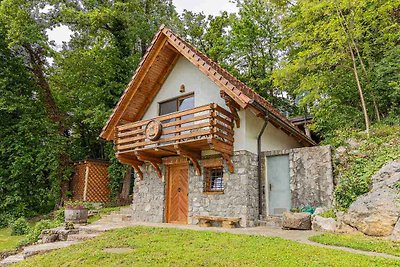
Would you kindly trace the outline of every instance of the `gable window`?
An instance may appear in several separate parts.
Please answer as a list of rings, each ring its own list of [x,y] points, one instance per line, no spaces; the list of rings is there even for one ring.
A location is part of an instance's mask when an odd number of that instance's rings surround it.
[[[205,168],[204,173],[205,177],[204,178],[204,191],[205,193],[218,192],[223,194],[224,190],[223,167],[207,167],[209,168]]]
[[[194,108],[194,94],[189,94],[191,95],[188,95],[176,98],[159,103],[159,116],[164,115],[179,111],[181,111]]]

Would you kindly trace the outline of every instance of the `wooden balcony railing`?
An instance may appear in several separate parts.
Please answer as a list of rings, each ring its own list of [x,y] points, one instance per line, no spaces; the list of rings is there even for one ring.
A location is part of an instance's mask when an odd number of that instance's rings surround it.
[[[216,104],[210,104],[183,111],[173,113],[157,117],[150,120],[146,120],[125,124],[117,127],[115,139],[117,154],[128,154],[146,151],[155,156],[161,157],[176,152],[176,146],[183,146],[195,151],[200,151],[204,149],[214,149],[225,154],[231,155],[233,150],[234,134],[234,116],[229,112]],[[155,138],[149,138],[149,126],[151,122],[157,125],[157,131],[160,127],[160,136]]]

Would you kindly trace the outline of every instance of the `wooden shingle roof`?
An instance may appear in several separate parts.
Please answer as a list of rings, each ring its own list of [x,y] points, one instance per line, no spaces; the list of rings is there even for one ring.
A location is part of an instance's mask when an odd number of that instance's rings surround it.
[[[153,40],[148,48],[133,77],[99,136],[107,140],[112,140],[114,137],[114,131],[115,127],[123,123],[136,121],[140,120],[170,72],[173,68],[175,63],[180,56],[183,56],[198,68],[202,72],[215,83],[242,108],[250,108],[257,116],[263,111],[257,110],[257,106],[251,105],[255,101],[266,110],[270,113],[269,120],[270,122],[305,145],[315,145],[315,142],[307,136],[294,125],[278,110],[272,106],[269,102],[223,68],[177,35],[171,30],[162,26],[155,36]]]

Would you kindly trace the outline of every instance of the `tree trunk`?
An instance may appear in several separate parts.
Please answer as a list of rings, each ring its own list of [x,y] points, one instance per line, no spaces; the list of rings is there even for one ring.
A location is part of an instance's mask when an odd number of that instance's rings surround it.
[[[118,198],[118,200],[121,204],[125,204],[124,205],[129,203],[129,195],[131,187],[132,167],[130,166],[128,166],[128,168],[123,180],[122,188]]]
[[[365,65],[359,51],[357,46],[353,38],[351,38],[354,46],[356,50],[357,55],[360,62],[365,76],[366,76],[367,82],[369,85],[370,83],[370,82],[366,69]],[[377,117],[378,122],[382,121],[381,120],[378,106],[377,104],[375,95],[373,91],[371,91],[371,94],[373,102],[374,110]]]
[[[59,133],[62,136],[66,136],[65,117],[59,110],[52,93],[44,72],[44,57],[42,52],[42,48],[33,48],[29,43],[23,46],[27,52],[29,56],[29,61],[39,89],[39,94],[44,104],[48,117],[53,123],[57,124]],[[60,184],[61,198],[57,205],[60,206],[66,198],[67,192],[69,189],[69,181],[64,179],[64,175],[68,168],[70,164],[70,160],[69,155],[65,151],[61,151],[59,157],[60,167],[59,165],[58,175],[60,180]]]
[[[362,107],[363,112],[365,121],[367,135],[369,136],[370,121],[368,115],[364,98],[363,90],[359,79],[356,63],[354,53],[352,48],[350,44],[349,43],[349,48],[353,64],[353,68],[354,74],[356,80],[359,93]]]
[[[339,15],[340,19],[340,24],[348,38],[352,43],[356,51],[356,53],[361,65],[365,76],[367,80],[367,84],[370,84],[369,76],[368,76],[364,62],[361,56],[360,52],[353,36],[350,31],[350,29],[346,21],[342,12],[339,8],[340,7],[336,7],[338,15]],[[374,111],[375,111],[378,122],[382,121],[381,120],[378,106],[376,100],[375,94],[371,91],[371,96],[373,101]]]

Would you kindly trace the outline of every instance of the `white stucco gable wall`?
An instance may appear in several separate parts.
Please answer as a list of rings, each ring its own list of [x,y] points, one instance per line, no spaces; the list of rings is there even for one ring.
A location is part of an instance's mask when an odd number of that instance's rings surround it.
[[[235,150],[245,150],[249,151],[253,153],[257,153],[257,139],[260,132],[264,124],[264,120],[255,116],[251,111],[247,110],[243,110],[239,112],[241,119],[241,133],[236,135],[235,144]],[[262,151],[267,151],[288,149],[302,147],[302,145],[295,139],[276,127],[269,122],[261,139],[261,147]]]
[[[185,58],[181,57],[177,62],[173,69],[167,78],[142,118],[144,120],[153,118],[159,116],[159,103],[163,101],[192,93],[194,93],[195,107],[211,103],[215,103],[228,110],[224,100],[220,97],[220,88],[195,66]],[[234,143],[234,151],[246,150],[257,154],[257,137],[263,125],[263,120],[256,117],[250,110],[242,110],[238,112],[241,120],[241,128],[235,128]],[[301,146],[296,140],[275,127],[270,123],[266,129],[262,138],[262,151],[296,148]],[[180,94],[179,89],[183,83],[185,86],[185,92]]]
[[[220,96],[220,88],[205,75],[195,66],[184,57],[180,57],[174,67],[157,94],[143,117],[143,120],[150,119],[158,116],[158,106],[160,102],[189,94],[194,92],[195,105],[196,107],[211,103],[215,103],[228,110],[224,100]],[[185,93],[180,93],[179,91],[181,84],[185,84]]]

